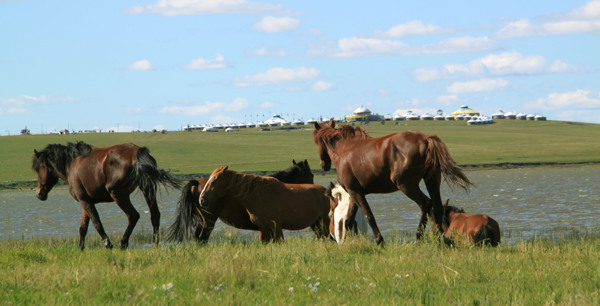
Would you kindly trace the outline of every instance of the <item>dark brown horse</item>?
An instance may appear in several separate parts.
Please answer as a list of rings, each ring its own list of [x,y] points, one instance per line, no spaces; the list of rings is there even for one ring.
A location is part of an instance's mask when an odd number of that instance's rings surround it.
[[[479,246],[482,245],[489,245],[495,247],[501,243],[499,223],[488,215],[469,215],[465,213],[463,209],[448,205],[449,199],[443,204],[444,210],[444,215],[443,220],[444,224],[447,228],[445,236],[450,239],[455,235],[458,235],[467,241]]]
[[[321,231],[320,237],[326,237],[330,234],[327,228],[329,220],[330,203],[323,186],[311,184],[285,184],[274,178],[264,177],[228,170],[228,167],[220,167],[213,172],[200,193],[198,206],[192,202],[192,209],[185,209],[186,213],[182,220],[183,224],[188,224],[180,228],[189,230],[195,228],[195,220],[202,218],[207,228],[212,227],[218,216],[222,215],[226,207],[230,207],[225,200],[233,199],[244,207],[252,224],[259,229],[261,242],[277,241],[283,239],[283,229],[292,230],[299,230],[310,226],[315,230]],[[182,241],[189,233],[181,230],[172,233],[175,240]],[[196,232],[195,236],[203,240],[202,233]]]
[[[346,125],[336,129],[332,118],[329,123],[315,124],[313,139],[317,146],[323,170],[328,171],[333,163],[337,170],[337,180],[350,194],[352,201],[349,220],[354,220],[358,206],[362,209],[373,231],[377,243],[381,245],[384,241],[365,196],[370,193],[387,193],[400,190],[419,205],[422,212],[416,239],[420,239],[428,217],[433,210],[434,220],[442,233],[442,215],[443,211],[440,192],[441,176],[443,175],[448,183],[468,189],[471,183],[449,154],[446,145],[435,135],[429,136],[417,131],[406,131],[375,138],[371,137],[363,130]],[[418,185],[423,179],[431,199],[422,192]]]
[[[158,183],[180,189],[180,183],[166,171],[157,167],[156,161],[149,153],[147,148],[128,143],[106,147],[95,147],[83,142],[77,142],[66,145],[56,144],[50,144],[41,151],[34,150],[32,169],[37,172],[38,184],[36,195],[40,200],[45,201],[52,187],[57,183],[59,178],[68,183],[70,192],[74,199],[79,202],[83,210],[79,232],[80,236],[79,247],[83,249],[90,219],[104,242],[105,248],[112,248],[112,244],[105,232],[94,204],[101,202],[116,202],[127,216],[128,224],[119,246],[124,249],[128,247],[129,238],[140,216],[130,201],[129,195],[137,188],[141,190],[149,208],[153,230],[153,242],[158,245],[159,237],[160,214],[156,199]]]
[[[190,239],[192,234],[194,238],[201,242],[205,242],[208,240],[216,222],[217,218],[226,224],[239,229],[259,231],[258,226],[252,222],[246,208],[240,203],[240,199],[231,195],[225,197],[221,200],[222,206],[211,213],[205,212],[205,219],[201,221],[200,214],[195,214],[196,218],[193,218],[194,210],[199,209],[199,197],[209,178],[202,178],[197,180],[190,180],[183,188],[181,196],[179,200],[175,221],[169,228],[169,235],[168,239],[171,241],[181,242],[185,239]],[[293,159],[293,165],[286,169],[270,175],[284,183],[299,184],[314,184],[314,178],[309,165],[306,160],[297,163]],[[322,235],[321,231],[315,225],[316,235]],[[192,232],[195,226],[195,232]]]

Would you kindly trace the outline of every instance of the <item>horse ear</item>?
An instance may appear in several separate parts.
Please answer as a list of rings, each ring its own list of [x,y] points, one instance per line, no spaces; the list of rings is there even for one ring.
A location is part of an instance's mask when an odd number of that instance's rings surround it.
[[[293,165],[296,165],[297,163],[296,164],[295,159],[293,159]]]
[[[322,127],[318,124],[320,123],[314,122],[315,130],[318,130]]]
[[[449,201],[449,199],[447,199],[443,205],[443,207],[446,207],[448,205]]]
[[[228,170],[228,166],[225,166],[223,170],[223,171],[227,171]]]
[[[331,128],[334,128],[335,126],[335,120],[332,118],[330,118],[329,124]]]

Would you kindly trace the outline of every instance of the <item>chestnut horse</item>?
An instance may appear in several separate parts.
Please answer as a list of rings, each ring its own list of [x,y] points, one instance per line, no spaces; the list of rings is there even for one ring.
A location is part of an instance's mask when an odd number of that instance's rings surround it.
[[[451,157],[445,144],[435,135],[426,135],[417,131],[405,131],[375,138],[371,137],[363,130],[347,125],[336,128],[332,118],[329,123],[315,123],[313,138],[320,156],[322,169],[327,172],[333,163],[337,170],[337,180],[348,192],[352,200],[349,220],[354,220],[358,206],[362,209],[374,234],[377,244],[383,243],[384,241],[365,196],[371,193],[387,193],[400,190],[419,205],[422,213],[417,232],[417,239],[420,239],[428,217],[433,209],[434,220],[441,232],[443,211],[440,190],[442,173],[451,187],[457,185],[467,190],[472,184]],[[422,192],[418,185],[423,179],[431,199]]]
[[[227,196],[222,199],[222,205],[219,210],[215,211],[211,214],[206,213],[206,218],[202,221],[200,215],[196,215],[196,218],[192,218],[193,211],[199,208],[199,199],[200,193],[207,183],[208,178],[202,178],[197,180],[190,180],[183,189],[178,205],[175,222],[169,228],[169,235],[168,240],[172,241],[181,242],[185,239],[189,239],[192,233],[195,223],[195,231],[193,235],[199,242],[205,242],[208,240],[216,222],[217,218],[227,225],[240,229],[258,231],[259,229],[251,220],[246,208],[240,203],[241,200],[233,196]],[[287,169],[272,174],[271,176],[285,183],[304,184],[310,184],[314,183],[314,177],[306,160],[297,163],[293,159],[293,165]],[[322,235],[321,230],[316,231],[317,236]]]
[[[327,195],[330,197],[332,205],[332,212],[330,219],[329,231],[338,244],[343,244],[346,234],[346,224],[349,213],[350,205],[350,196],[346,190],[338,183],[335,184],[331,183],[327,189]],[[365,217],[361,210],[357,211],[354,224],[350,226],[350,230],[355,234],[361,233],[362,234],[366,234],[368,225]]]
[[[59,178],[68,183],[70,193],[75,200],[79,202],[83,210],[79,231],[80,235],[79,247],[83,249],[90,219],[104,242],[106,248],[112,248],[112,244],[105,231],[99,217],[95,204],[101,202],[115,202],[128,217],[128,225],[119,245],[123,249],[128,247],[129,238],[140,216],[130,201],[129,195],[137,188],[141,190],[149,208],[153,230],[153,242],[158,245],[159,237],[160,214],[156,198],[158,183],[180,189],[180,182],[166,171],[157,167],[156,161],[149,153],[147,148],[128,143],[106,147],[95,147],[82,141],[75,143],[69,143],[65,146],[60,144],[50,144],[40,151],[35,150],[32,162],[32,169],[37,172],[38,182],[36,194],[40,200],[45,201],[52,187],[57,183]]]
[[[285,184],[274,178],[265,177],[242,173],[230,170],[226,167],[220,167],[213,172],[200,193],[199,200],[199,207],[192,209],[184,221],[192,228],[194,221],[199,216],[207,223],[213,223],[217,216],[223,211],[225,206],[224,201],[227,197],[235,197],[246,210],[252,223],[258,227],[261,241],[266,242],[283,240],[283,229],[292,230],[299,230],[310,226],[315,230],[320,230],[323,238],[329,236],[328,230],[330,203],[323,186],[311,184]],[[177,239],[182,240],[183,236],[178,236]]]
[[[459,235],[468,241],[480,246],[481,245],[489,245],[495,247],[501,243],[499,223],[488,215],[473,215],[471,216],[465,213],[463,209],[448,205],[449,200],[447,200],[443,205],[444,209],[444,215],[443,220],[444,224],[447,228],[444,235],[448,238],[451,239],[453,235]]]

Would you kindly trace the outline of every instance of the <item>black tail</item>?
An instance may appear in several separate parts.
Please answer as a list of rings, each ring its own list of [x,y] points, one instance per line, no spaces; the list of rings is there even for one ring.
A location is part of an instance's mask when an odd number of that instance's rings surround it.
[[[200,221],[201,216],[197,209],[199,206],[199,199],[193,195],[193,187],[198,187],[199,183],[197,180],[190,180],[183,188],[178,204],[175,221],[168,229],[168,240],[172,242],[181,242],[185,239],[188,240],[192,237],[195,230]]]
[[[167,186],[177,189],[181,189],[181,182],[167,171],[162,169],[158,168],[156,161],[150,154],[149,149],[143,147],[138,150],[136,157],[136,161],[133,172],[134,180],[134,184],[138,186],[145,196],[148,199],[155,203],[156,201],[156,191],[157,193],[159,183],[166,187]]]
[[[478,240],[480,244],[484,245],[488,245],[493,247],[497,247],[500,242],[499,234],[496,234],[494,229],[490,224],[486,224],[486,226],[479,232],[478,236]]]

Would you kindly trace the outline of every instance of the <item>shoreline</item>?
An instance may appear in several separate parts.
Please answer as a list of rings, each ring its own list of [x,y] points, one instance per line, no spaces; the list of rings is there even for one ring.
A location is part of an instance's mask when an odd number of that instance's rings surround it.
[[[560,162],[551,163],[547,162],[530,163],[510,163],[506,162],[502,163],[486,164],[459,164],[459,167],[467,171],[503,170],[527,168],[558,167],[570,167],[593,166],[600,166],[600,161],[588,161],[586,162],[566,162],[562,163]],[[20,181],[0,183],[0,192],[23,191],[34,190],[37,186],[37,180],[33,180],[29,181]],[[178,178],[184,181],[209,176],[211,173],[193,173],[189,174],[173,174]],[[316,176],[335,176],[335,169],[327,172],[317,169],[312,169],[312,173]],[[251,171],[246,173],[264,176],[274,172],[275,171]],[[66,188],[67,184],[60,179],[55,188]]]

